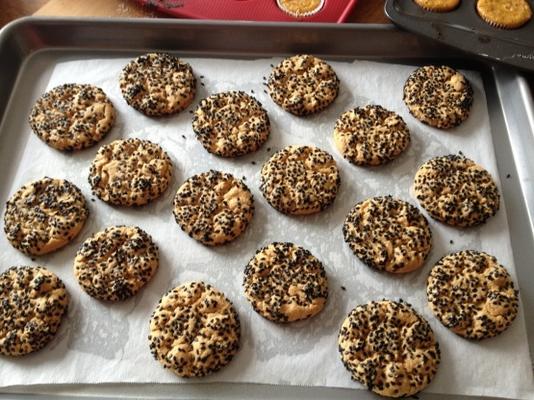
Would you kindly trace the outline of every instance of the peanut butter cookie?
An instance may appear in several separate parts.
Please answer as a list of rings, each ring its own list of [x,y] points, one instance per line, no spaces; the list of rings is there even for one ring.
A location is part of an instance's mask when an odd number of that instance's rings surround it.
[[[440,349],[430,325],[406,303],[383,300],[360,305],[353,309],[343,323],[338,336],[338,341],[342,362],[351,374],[352,379],[359,382],[375,393],[388,397],[409,397],[424,389],[431,381],[436,374],[440,360]]]
[[[30,113],[29,122],[32,129],[37,136],[50,146],[63,151],[81,150],[92,146],[102,139],[111,129],[115,120],[116,113],[113,105],[101,88],[87,84],[65,84],[56,87],[47,92],[37,100]]]
[[[151,352],[156,360],[180,377],[199,377],[208,375],[217,371],[229,363],[239,349],[240,335],[240,324],[237,312],[231,302],[219,291],[208,284],[201,282],[189,282],[173,289],[163,296],[152,315],[150,322],[150,334],[148,338]]]

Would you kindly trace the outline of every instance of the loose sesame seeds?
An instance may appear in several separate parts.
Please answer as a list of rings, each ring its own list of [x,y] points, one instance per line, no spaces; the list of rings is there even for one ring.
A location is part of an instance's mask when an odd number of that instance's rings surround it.
[[[429,306],[437,318],[447,327],[457,334],[466,338],[479,340],[496,336],[508,328],[517,315],[519,306],[518,293],[509,274],[505,268],[499,264],[496,258],[486,253],[470,250],[450,254],[444,257],[433,267],[427,281],[427,297]]]
[[[288,214],[302,215],[315,213],[324,210],[335,200],[340,183],[339,171],[335,161],[329,153],[312,146],[289,146],[272,155],[270,159],[263,165],[261,172],[261,181],[260,188],[267,201],[278,211]]]
[[[124,300],[134,295],[150,280],[157,270],[159,263],[158,249],[148,234],[140,228],[131,226],[113,226],[93,235],[83,243],[76,256],[74,263],[74,274],[82,288],[90,295],[101,300],[110,301],[117,301]]]
[[[200,377],[214,373],[229,363],[238,350],[241,335],[238,314],[230,301],[219,291],[208,284],[201,282],[189,282],[173,289],[163,296],[151,317],[150,324],[149,346],[152,354],[162,365],[181,377]]]
[[[282,323],[300,320],[314,316],[322,310],[328,297],[328,283],[323,264],[307,250],[292,243],[284,242],[275,242],[257,251],[246,267],[244,273],[243,287],[247,298],[256,312],[269,320]]]

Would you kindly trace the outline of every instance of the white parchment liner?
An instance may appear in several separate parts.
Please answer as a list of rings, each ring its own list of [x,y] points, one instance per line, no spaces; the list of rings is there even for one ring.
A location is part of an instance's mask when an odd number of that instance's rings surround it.
[[[504,203],[496,216],[479,228],[464,230],[448,227],[429,219],[433,233],[434,247],[423,269],[404,276],[394,276],[373,271],[358,260],[343,241],[341,228],[345,215],[355,203],[371,196],[390,194],[417,204],[408,191],[418,166],[433,156],[461,152],[487,168],[498,182],[498,176],[482,80],[476,72],[464,71],[474,87],[475,99],[471,117],[457,129],[442,131],[425,126],[411,117],[402,100],[402,86],[414,67],[370,62],[331,62],[341,81],[340,95],[332,106],[318,115],[307,118],[294,117],[278,108],[264,91],[263,79],[280,59],[248,61],[203,59],[187,59],[204,86],[199,81],[197,98],[188,110],[168,118],[150,119],[128,107],[120,95],[118,76],[128,59],[66,61],[56,66],[47,89],[66,82],[89,83],[101,86],[119,111],[116,126],[103,142],[132,137],[148,139],[160,144],[174,161],[175,173],[172,185],[162,198],[145,207],[134,209],[112,207],[93,197],[87,181],[88,168],[99,146],[73,154],[61,153],[47,146],[27,129],[29,138],[12,186],[6,197],[27,181],[47,176],[65,178],[79,186],[89,202],[91,216],[78,238],[70,245],[54,254],[32,261],[11,247],[4,235],[0,235],[0,270],[13,265],[45,265],[64,279],[72,298],[70,310],[56,338],[43,351],[18,359],[1,358],[0,363],[0,386],[40,384],[127,382],[184,382],[152,360],[147,341],[149,316],[163,292],[185,281],[200,279],[219,287],[234,302],[242,321],[242,348],[230,365],[219,373],[197,382],[244,382],[358,388],[342,365],[337,349],[337,333],[343,318],[357,304],[383,298],[405,299],[431,323],[442,349],[442,362],[437,375],[427,392],[504,397],[533,397],[534,389],[523,312],[505,333],[496,338],[480,342],[467,341],[450,332],[435,319],[426,305],[425,280],[432,265],[446,253],[464,249],[475,249],[490,252],[516,277]],[[330,296],[325,310],[312,320],[282,326],[271,323],[255,313],[244,298],[241,286],[243,269],[255,250],[272,241],[291,241],[307,248],[324,263],[329,278]],[[160,247],[160,268],[153,280],[134,298],[118,304],[106,304],[91,298],[78,287],[72,272],[72,261],[82,241],[91,234],[112,224],[135,224],[150,233]],[[179,184],[192,175],[212,168],[225,171],[245,178],[256,199],[256,216],[243,237],[221,248],[206,248],[186,236],[175,223],[171,211],[172,198]],[[333,154],[341,171],[341,189],[333,206],[320,214],[306,217],[288,217],[271,209],[258,190],[260,167],[273,152],[289,144],[313,144]],[[271,138],[257,153],[228,161],[207,153],[195,138],[191,126],[191,109],[206,95],[225,90],[244,90],[256,96],[268,111],[272,124]],[[406,153],[388,165],[376,168],[358,168],[343,160],[334,148],[332,134],[335,119],[346,109],[367,104],[379,104],[398,113],[405,119],[412,133],[412,143]]]

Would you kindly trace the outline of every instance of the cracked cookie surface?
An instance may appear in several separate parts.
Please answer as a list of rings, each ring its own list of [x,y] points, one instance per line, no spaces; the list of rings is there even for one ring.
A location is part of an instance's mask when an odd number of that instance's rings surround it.
[[[439,346],[428,322],[405,303],[385,300],[360,305],[352,310],[342,324],[338,338],[338,343],[342,362],[351,374],[352,379],[359,382],[375,393],[388,397],[406,397],[414,395],[425,388],[435,376],[440,360]]]
[[[266,111],[255,98],[241,91],[231,91],[212,95],[201,101],[195,112],[192,125],[197,138],[208,152],[224,157],[236,157],[254,152],[259,149],[269,136],[270,128],[270,121]]]
[[[78,282],[85,292],[94,297],[106,301],[119,301],[124,300],[136,294],[154,275],[159,265],[158,249],[150,236],[140,228],[133,226],[113,226],[94,234],[83,243],[75,258],[74,265],[74,274]]]
[[[396,273],[407,273],[421,267],[425,261],[432,247],[432,234],[428,222],[422,213],[414,206],[409,203],[389,196],[368,199],[355,205],[346,218],[343,228],[344,239],[349,245],[354,254],[367,265],[378,270]]]
[[[515,288],[511,277],[505,268],[499,264],[496,258],[486,253],[470,250],[450,254],[444,257],[433,267],[427,280],[427,295],[429,307],[442,324],[457,334],[466,338],[479,340],[496,336],[508,328],[517,316],[519,305],[518,293]]]
[[[176,220],[182,230],[191,237],[208,246],[222,245],[235,239],[245,231],[254,215],[254,201],[252,193],[244,183],[229,174],[211,170],[211,171],[192,176],[184,182],[175,195],[173,212]]]
[[[433,158],[422,165],[416,173],[413,187],[415,195],[422,207],[435,219],[453,226],[464,227],[469,227],[481,224],[496,214],[500,206],[500,194],[491,174],[481,166],[462,155],[447,155]]]
[[[333,136],[335,145],[344,158],[356,165],[363,166],[375,166],[384,164],[398,157],[410,144],[410,133],[404,120],[397,114],[377,105],[369,105],[363,107],[359,107],[342,114],[336,122]]]
[[[415,118],[428,125],[442,129],[448,129],[458,126],[467,119],[470,113],[473,101],[473,89],[469,81],[459,72],[448,66],[424,66],[415,70],[409,77],[404,86],[403,99],[410,112]]]
[[[63,283],[55,274],[40,266],[31,267],[24,266],[20,267],[12,267],[0,274],[0,302],[2,309],[0,316],[0,354],[11,356],[20,356],[40,350],[53,339],[60,326],[63,317],[67,311],[69,303],[69,296]]]
[[[67,151],[80,150],[93,146],[105,136],[111,129],[115,121],[116,113],[113,105],[101,88],[87,84],[65,84],[56,87],[45,93],[37,100],[30,113],[29,122],[32,129],[37,136],[50,146],[59,150]]]
[[[267,83],[269,94],[275,103],[287,111],[298,116],[304,116],[320,112],[331,104],[337,97],[339,90],[339,80],[333,68],[326,62],[316,57],[309,55],[297,55],[285,59],[273,69]]]
[[[263,166],[261,170],[261,181],[260,188],[265,198],[269,204],[282,213],[300,215],[316,213],[325,209],[335,200],[340,183],[340,177],[338,168],[334,159],[329,153],[312,146],[289,146],[274,154]]]
[[[28,255],[38,256],[53,252],[63,247],[76,237],[83,227],[88,216],[89,212],[84,196],[78,187],[66,180],[46,177],[45,178],[31,182],[23,186],[7,201],[4,216],[4,231],[9,241],[15,248]]]
[[[245,268],[243,284],[245,295],[257,313],[272,321],[282,323],[295,321],[309,318],[317,314],[323,309],[328,297],[328,283],[323,264],[307,250],[292,243],[284,242],[275,242],[257,251],[255,255]]]
[[[166,152],[158,145],[147,140],[135,139],[115,140],[107,145],[102,146],[98,151],[91,165],[88,179],[94,194],[104,201],[114,205],[125,206],[141,206],[161,196],[170,184],[172,173],[172,163]]]
[[[148,116],[162,116],[176,113],[188,107],[194,99],[196,92],[196,79],[189,64],[169,54],[161,53],[148,53],[133,60],[123,68],[120,78],[120,87],[124,98],[130,106]]]
[[[240,341],[240,324],[237,312],[232,304],[225,295],[210,285],[202,282],[189,282],[175,288],[162,297],[151,317],[150,324],[149,346],[154,358],[177,375],[183,377],[199,377],[208,375],[219,370],[230,362],[238,350]]]

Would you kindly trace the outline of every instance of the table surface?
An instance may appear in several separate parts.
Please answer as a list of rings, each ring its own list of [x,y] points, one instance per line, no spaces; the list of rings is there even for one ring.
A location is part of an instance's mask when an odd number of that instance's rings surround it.
[[[0,27],[14,19],[29,15],[52,16],[85,16],[130,17],[155,17],[162,16],[137,4],[131,0],[16,0],[2,0],[3,6],[3,13],[0,13]],[[357,7],[348,18],[348,22],[369,23],[389,23],[388,18],[384,14],[383,10],[384,6],[384,0],[359,0]]]
[[[32,15],[43,16],[113,17],[167,17],[139,5],[132,0],[11,0],[2,0],[2,11],[0,15],[0,28],[9,22],[20,17]],[[384,13],[384,0],[358,0],[357,5],[348,18],[348,22],[361,23],[391,23]],[[534,94],[534,74],[525,74],[533,92]]]

